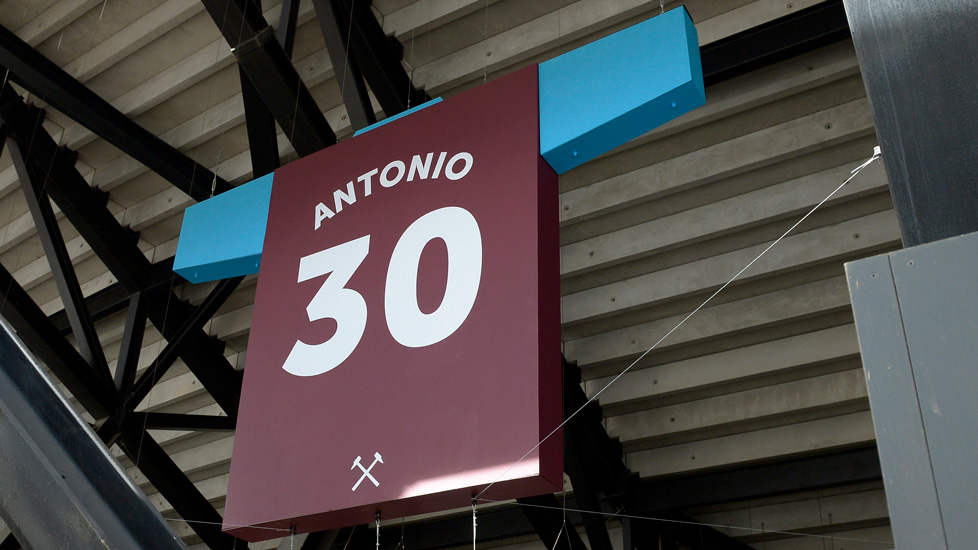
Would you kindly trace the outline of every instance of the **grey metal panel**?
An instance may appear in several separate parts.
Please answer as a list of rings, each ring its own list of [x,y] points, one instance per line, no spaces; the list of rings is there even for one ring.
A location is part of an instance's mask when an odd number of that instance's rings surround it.
[[[137,548],[178,549],[186,547],[83,421],[60,394],[5,321],[0,320],[3,329],[0,333],[0,514],[23,546],[28,549],[77,548],[133,549]]]
[[[978,535],[978,401],[975,394],[978,387],[978,232],[893,253],[890,257],[927,439],[949,548],[974,548]]]
[[[914,379],[888,256],[883,255],[848,263],[846,269],[876,435],[895,544],[900,549],[941,549],[947,547],[927,445]]]
[[[969,0],[846,0],[845,5],[861,71],[871,105],[895,206],[899,216],[905,247],[978,231],[978,104],[975,98],[978,70],[978,41],[974,38],[978,23],[978,2]]]

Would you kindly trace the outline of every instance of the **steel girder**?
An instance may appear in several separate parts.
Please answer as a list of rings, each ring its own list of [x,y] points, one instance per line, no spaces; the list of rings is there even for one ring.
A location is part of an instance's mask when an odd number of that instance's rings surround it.
[[[214,192],[219,193],[232,188],[228,183],[137,124],[17,37],[12,31],[0,26],[0,66],[10,70],[11,79],[61,112],[72,118],[122,151],[128,154],[198,201],[203,200],[210,196],[212,183],[216,184]]]
[[[117,391],[122,395],[130,394],[135,377],[139,355],[147,321],[146,311],[147,301],[143,292],[139,292],[130,297],[120,348],[114,380]]]
[[[20,337],[31,349],[38,358],[42,360],[89,413],[99,422],[114,414],[121,405],[121,401],[111,385],[95,375],[82,357],[68,341],[50,322],[46,316],[6,269],[0,264],[0,288],[6,289],[0,313],[14,328]]]
[[[239,78],[241,85],[243,106],[244,104],[249,146],[252,163],[252,177],[257,178],[273,171],[279,166],[279,154],[277,141],[275,120],[271,112],[262,100],[261,96],[248,77],[243,67],[239,67]],[[286,56],[291,59],[298,13],[298,0],[285,0],[282,5],[276,38],[281,45]],[[257,9],[253,2],[252,9]]]
[[[352,27],[352,15],[341,0],[312,0],[329,56],[333,64],[335,76],[339,84],[345,107],[353,129],[357,131],[375,123],[376,119],[361,72],[357,57],[352,54],[350,46]]]
[[[25,153],[37,166],[51,167],[46,191],[58,204],[68,219],[118,280],[132,293],[143,291],[143,282],[152,272],[150,263],[118,222],[97,199],[88,184],[71,164],[20,98],[8,87],[0,92],[0,103],[4,106],[0,116],[11,135],[30,140],[31,146]],[[240,394],[240,375],[215,348],[204,333],[199,331],[189,333],[181,350],[181,356],[208,391],[229,415],[235,415]],[[189,308],[168,290],[162,300],[151,297],[148,309],[150,319],[168,340],[172,340],[190,315]]]
[[[184,350],[188,347],[204,346],[214,349],[215,345],[201,330],[237,287],[244,277],[236,277],[231,279],[222,280],[200,305],[191,311],[181,302],[168,305],[158,302],[151,304],[149,314],[151,320],[163,316],[163,322],[169,316],[172,323],[161,330],[168,343],[151,366],[142,375],[125,398],[125,403],[134,408],[148,395],[156,381],[160,379],[181,354],[190,367],[192,362],[199,363],[201,358],[188,359]],[[225,391],[219,396],[212,395],[229,416],[236,417],[238,401],[240,393],[240,378],[235,374],[237,390]],[[216,384],[222,383],[219,379],[207,375]],[[199,369],[207,370],[206,365],[200,364]],[[225,407],[224,402],[228,402],[230,409]],[[201,382],[208,386],[201,377]]]
[[[588,550],[571,520],[580,517],[575,514],[573,518],[568,518],[566,514],[562,514],[561,503],[554,494],[546,494],[541,496],[517,499],[517,503],[521,506],[521,510],[546,548],[565,550]],[[591,550],[595,550],[593,546]]]
[[[73,157],[58,147],[40,124],[39,118],[10,88],[0,89],[0,116],[7,134],[13,137],[28,175],[46,170],[44,191],[58,203],[65,215],[129,293],[146,298],[147,316],[158,328],[171,345],[171,355],[178,353],[231,419],[206,418],[184,421],[186,425],[203,423],[207,429],[226,429],[236,415],[241,376],[224,358],[218,345],[199,328],[241,280],[224,281],[196,310],[176,298],[171,289],[163,284],[157,268],[142,255],[131,236],[115,219],[73,166]],[[97,434],[108,443],[117,441],[184,518],[220,521],[220,516],[144,430],[144,424],[134,421],[131,412],[138,404],[130,395],[123,401],[112,380],[90,372],[86,363],[5,270],[0,270],[0,283],[8,283],[3,313],[90,413],[99,420]],[[232,548],[234,539],[208,523],[190,523],[191,527],[213,548]],[[128,335],[130,351],[137,346],[135,333],[141,314],[136,312]],[[174,424],[176,419],[145,415],[140,420]],[[20,151],[20,144],[29,139],[30,148]],[[124,366],[119,385],[124,385],[127,375]]]
[[[24,145],[11,135],[7,140],[7,147],[11,154],[17,174],[31,213],[57,288],[63,300],[64,308],[83,359],[90,365],[94,374],[106,380],[111,380],[111,375],[93,323],[85,307],[84,298],[54,212],[44,191],[47,181],[47,174],[41,173],[28,164],[23,153]]]
[[[8,323],[2,323],[0,335],[0,432],[3,442],[0,448],[0,513],[20,541],[30,548],[141,548],[178,549],[186,547],[139,489],[132,482],[44,373],[44,369],[18,341]]]
[[[707,45],[701,48],[701,57],[705,85],[709,86],[833,43],[848,39],[851,35],[842,0],[830,0]]]
[[[126,454],[153,485],[183,518],[187,519],[190,526],[212,550],[233,550],[236,538],[221,532],[222,517],[186,476],[150,434],[146,433],[138,418],[130,417],[122,422],[117,442]]]
[[[288,137],[299,156],[305,156],[336,143],[336,137],[325,118],[262,14],[250,0],[201,0],[204,6],[230,46],[240,66],[245,72],[273,116]]]
[[[399,113],[413,106],[419,105],[431,99],[426,92],[416,89],[401,64],[403,48],[395,38],[386,35],[370,7],[370,2],[359,0],[330,0],[346,9],[346,13],[352,14],[352,24],[350,25],[349,44],[366,81],[387,117]]]

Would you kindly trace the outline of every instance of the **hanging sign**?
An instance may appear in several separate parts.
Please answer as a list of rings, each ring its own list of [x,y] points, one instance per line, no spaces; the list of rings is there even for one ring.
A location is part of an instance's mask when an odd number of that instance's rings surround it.
[[[561,422],[561,398],[557,176],[705,103],[697,34],[687,11],[681,7],[452,98],[391,117],[364,133],[185,210],[174,270],[194,283],[260,271],[228,488],[224,530],[249,542],[276,537],[280,529],[307,532],[371,521],[377,512],[388,518],[468,506],[472,497],[491,485],[484,498],[508,499],[556,491],[562,487],[562,442],[559,430],[537,447]]]
[[[559,490],[562,483],[562,440],[553,436],[523,460],[517,460],[561,423],[557,175],[539,154],[537,70],[534,65],[281,168],[274,175],[225,512],[225,531],[250,541],[273,537],[277,532],[247,526],[314,531],[370,521],[377,511],[390,518],[468,505],[475,493],[495,481],[486,498],[511,498]]]

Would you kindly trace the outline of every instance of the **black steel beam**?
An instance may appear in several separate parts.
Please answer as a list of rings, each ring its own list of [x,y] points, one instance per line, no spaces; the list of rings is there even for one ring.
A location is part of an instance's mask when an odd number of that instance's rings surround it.
[[[184,519],[189,520],[188,524],[212,550],[232,550],[237,539],[221,532],[222,517],[173,461],[151,435],[144,431],[141,424],[136,419],[129,419],[123,423],[120,436],[117,442],[134,464]]]
[[[13,533],[9,533],[0,543],[0,550],[19,550],[21,547],[19,543],[16,539]]]
[[[357,59],[350,50],[350,31],[352,27],[351,14],[341,0],[312,0],[317,17],[342,95],[345,107],[354,131],[362,129],[377,122],[373,110]]]
[[[89,296],[86,299],[86,306],[94,322],[98,322],[126,308],[131,297],[129,291],[117,282]],[[65,311],[61,310],[49,316],[49,319],[56,329],[65,335],[69,334],[71,329]]]
[[[86,298],[86,306],[93,320],[97,322],[106,318],[127,308],[133,295],[130,291],[119,283],[115,283],[91,295]],[[172,270],[173,256],[151,265],[140,284],[141,292],[148,295],[164,291],[172,285],[176,276]],[[57,329],[66,335],[70,333],[70,326],[68,322],[66,313],[62,310],[51,315],[50,319]]]
[[[279,166],[279,158],[275,120],[243,68],[239,66],[239,76],[245,113],[250,155],[252,162],[252,177],[257,178],[272,172]],[[291,42],[287,48],[286,41],[294,41],[294,32],[297,19],[296,5],[283,5],[280,17],[279,26],[276,36],[287,56],[291,57]],[[260,3],[252,2],[248,9],[260,9]]]
[[[48,195],[54,199],[69,220],[117,279],[131,292],[140,291],[142,279],[150,264],[89,186],[44,129],[19,96],[8,87],[0,91],[0,118],[7,126],[7,131],[31,147],[23,152],[37,165],[49,170],[49,184],[46,190]]]
[[[704,75],[704,83],[709,86],[717,83],[848,38],[850,33],[842,0],[830,0],[808,8],[704,46],[701,50],[701,59]]]
[[[581,510],[593,512],[582,516],[591,550],[612,550],[610,537],[605,522],[605,517],[600,515],[601,509],[598,491],[593,482],[591,472],[592,464],[586,464],[581,455],[587,452],[577,440],[581,438],[575,434],[576,430],[570,426],[573,421],[564,428],[565,468],[573,486],[576,499]]]
[[[93,375],[88,365],[77,351],[51,323],[46,316],[5,268],[0,264],[0,287],[3,291],[3,299],[0,305],[0,313],[14,328],[20,337],[31,349],[38,358],[46,364],[71,393],[96,420],[107,418],[120,406],[121,402],[113,387],[99,377]]]
[[[146,309],[147,301],[145,295],[141,292],[133,295],[130,299],[116,367],[115,380],[115,386],[122,396],[129,393],[135,379],[137,365],[147,321]]]
[[[118,280],[132,293],[146,290],[147,281],[155,281],[156,269],[145,257],[119,223],[112,215],[73,166],[68,163],[48,133],[35,127],[37,120],[19,97],[7,87],[0,92],[0,118],[7,126],[7,131],[19,139],[30,139],[31,147],[27,154],[37,166],[49,167],[50,177],[47,192],[58,204],[68,219]],[[241,377],[201,330],[187,336],[187,345],[183,346],[181,356],[202,384],[229,416],[236,416]],[[162,299],[150,295],[149,318],[168,340],[174,339],[191,314],[187,305],[177,299],[169,288]],[[171,280],[175,276],[171,273],[163,280]]]
[[[248,9],[249,3],[242,3],[235,0],[201,0],[204,6],[230,46],[239,64],[244,70],[275,119],[289,138],[296,152],[302,157],[336,143],[336,136],[280,44],[259,10]]]
[[[622,518],[622,528],[623,542],[622,546],[624,550],[633,550],[656,549],[662,550],[663,542],[660,537],[660,533],[656,530],[653,522],[645,521],[641,519],[628,516]]]
[[[24,145],[12,136],[7,138],[9,150],[22,188],[55,283],[63,302],[64,308],[82,357],[91,367],[93,374],[107,380],[111,380],[111,375],[94,325],[85,306],[85,299],[81,289],[56,218],[45,191],[48,175],[41,173],[29,164],[23,152]]]
[[[272,172],[279,167],[279,155],[276,134],[276,127],[274,118],[243,69],[239,65],[239,77],[245,114],[247,134],[252,165],[252,177],[257,178]]]
[[[134,412],[129,415],[136,424],[144,425],[146,429],[188,431],[235,431],[235,421],[232,417],[206,415],[165,413],[149,412],[150,413]]]
[[[396,39],[388,38],[370,8],[370,3],[365,1],[339,0],[353,16],[350,40],[352,49],[364,76],[385,114],[389,116],[399,113],[413,106],[420,105],[430,99],[426,93],[414,87],[408,75],[401,64],[402,49]]]
[[[125,399],[125,403],[133,409],[146,397],[154,385],[172,365],[178,357],[182,356],[189,363],[187,349],[191,341],[199,338],[202,334],[201,329],[233,292],[243,279],[243,276],[220,281],[200,305],[190,313],[182,312],[177,304],[171,304],[173,311],[167,311],[167,305],[158,303],[155,312],[158,317],[160,307],[163,307],[163,324],[167,324],[167,317],[171,315],[170,325],[179,327],[169,331],[164,327],[161,331],[167,340],[167,345],[152,364],[142,375],[133,387],[132,391]],[[217,395],[211,394],[230,416],[236,416],[240,387],[240,381],[236,387],[222,388]],[[241,380],[236,372],[223,374]],[[206,388],[211,386],[200,379]],[[214,380],[213,385],[220,382],[219,378]],[[192,369],[199,378],[198,370]],[[202,369],[206,374],[211,369]],[[180,325],[174,323],[179,319]]]
[[[213,173],[140,126],[20,39],[12,32],[0,25],[0,70],[9,69],[14,81],[149,168],[196,200],[201,201],[210,196]],[[217,177],[216,194],[232,187],[225,181]]]
[[[546,494],[541,496],[517,499],[517,503],[545,547],[549,549],[574,550],[587,550],[587,549],[572,523],[562,513],[561,506],[554,494]]]
[[[282,0],[279,25],[276,31],[276,38],[289,58],[292,57],[298,14],[300,0]]]
[[[152,548],[176,550],[185,546],[145,496],[135,487],[83,420],[45,375],[44,369],[18,341],[9,324],[4,323],[0,332],[0,432],[3,440],[0,450],[0,504],[5,521],[20,542],[29,548]]]

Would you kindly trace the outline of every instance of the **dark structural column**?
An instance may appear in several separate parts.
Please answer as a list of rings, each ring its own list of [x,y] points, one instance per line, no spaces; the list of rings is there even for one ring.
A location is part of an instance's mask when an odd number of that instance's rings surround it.
[[[845,0],[845,4],[889,179],[906,250],[847,263],[846,268],[896,548],[970,548],[978,536],[978,502],[974,497],[978,489],[975,436],[978,409],[973,391],[978,384],[976,328],[978,324],[978,145],[978,45],[978,7],[973,0]]]
[[[936,0],[925,2],[913,0],[846,0],[845,5],[885,164],[905,246],[909,247],[978,230],[978,102],[975,89],[978,84],[978,41],[974,38],[978,23],[978,7],[973,0]]]
[[[135,548],[178,549],[186,547],[145,496],[126,476],[84,422],[57,391],[43,369],[14,335],[11,327],[4,322],[0,328],[0,442],[0,514],[17,539],[3,542],[3,547],[12,547],[18,541],[30,548]]]

